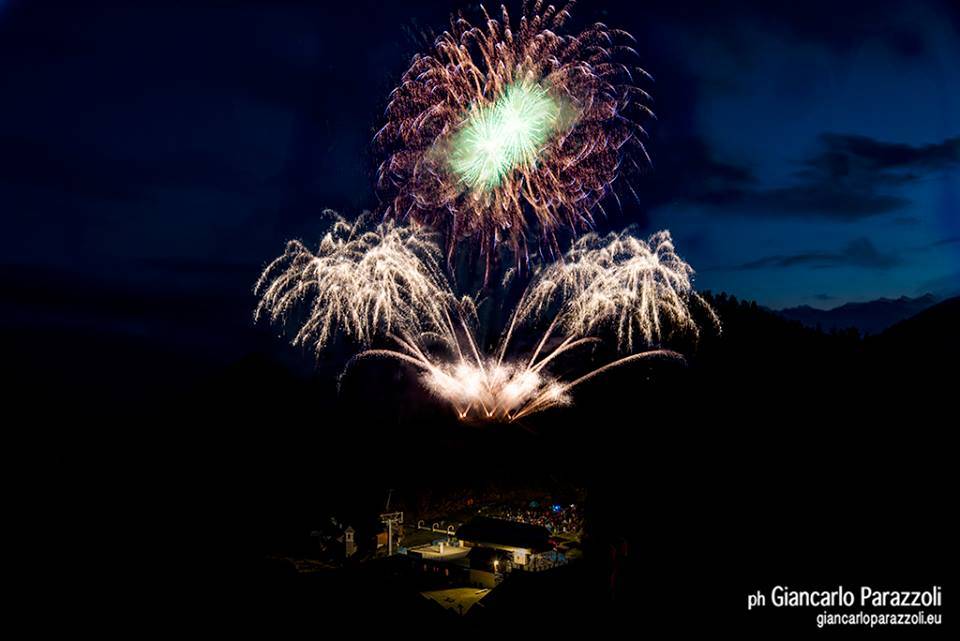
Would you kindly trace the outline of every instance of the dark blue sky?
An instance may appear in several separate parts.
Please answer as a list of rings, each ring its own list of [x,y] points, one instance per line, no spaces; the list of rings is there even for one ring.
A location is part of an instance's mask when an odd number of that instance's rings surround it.
[[[78,325],[149,336],[165,326],[181,342],[212,350],[249,324],[250,288],[262,264],[279,253],[286,238],[317,239],[322,208],[330,207],[350,215],[377,206],[371,136],[380,125],[386,96],[419,46],[415,36],[425,30],[443,28],[451,9],[476,7],[459,2],[226,2],[49,3],[0,1],[0,208],[4,220],[0,240],[8,319]],[[641,200],[610,211],[605,230],[638,223],[646,230],[672,229],[680,252],[697,268],[699,288],[726,291],[774,307],[802,304],[830,307],[851,300],[957,291],[960,274],[960,9],[951,2],[803,2],[641,2],[599,0],[578,5],[573,25],[600,20],[634,33],[643,64],[654,76],[653,170],[634,183]]]
[[[689,131],[702,151],[706,168],[650,213],[654,225],[672,228],[700,273],[699,286],[730,291],[775,307],[799,304],[834,306],[841,302],[960,289],[960,42],[957,13],[938,3],[812,3],[780,13],[735,4],[722,16],[675,16],[661,21],[662,29],[652,31],[654,45],[666,60],[660,79],[680,69],[695,85]],[[661,109],[661,121],[670,126],[671,112]],[[669,172],[683,173],[682,155]]]

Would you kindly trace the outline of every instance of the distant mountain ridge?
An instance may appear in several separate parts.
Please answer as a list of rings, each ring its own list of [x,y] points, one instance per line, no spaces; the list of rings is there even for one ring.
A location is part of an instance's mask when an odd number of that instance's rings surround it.
[[[883,298],[866,302],[847,303],[838,307],[827,310],[817,309],[806,305],[782,309],[776,312],[782,317],[799,322],[810,327],[819,327],[825,331],[841,330],[855,328],[866,334],[876,334],[933,306],[943,300],[933,294],[928,293],[914,298],[903,296],[895,299]]]

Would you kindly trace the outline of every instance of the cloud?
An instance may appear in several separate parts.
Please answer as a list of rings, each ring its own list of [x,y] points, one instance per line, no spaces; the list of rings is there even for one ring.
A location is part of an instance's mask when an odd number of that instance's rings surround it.
[[[636,193],[642,205],[648,209],[679,201],[709,203],[722,202],[725,194],[740,194],[750,189],[755,181],[755,177],[749,168],[719,159],[709,145],[702,137],[686,134],[657,145],[657,153],[653,160],[653,170],[642,174],[636,182]]]
[[[771,218],[781,218],[814,216],[830,220],[848,222],[899,210],[908,204],[909,200],[901,196],[877,193],[863,188],[850,189],[824,182],[811,183],[779,188],[717,191],[706,194],[697,199],[698,203],[715,207],[721,212],[733,215],[755,215]]]
[[[720,39],[734,52],[747,48],[758,31],[768,31],[777,35],[780,40],[818,46],[841,55],[847,55],[870,43],[878,43],[902,57],[911,58],[927,53],[926,41],[932,15],[940,20],[951,19],[955,25],[960,26],[960,11],[952,0],[932,0],[914,5],[897,0],[850,0],[840,3],[830,0],[811,0],[793,3],[773,3],[760,0],[736,0],[722,3],[703,3],[695,9],[698,21],[712,37]],[[643,4],[646,12],[656,13],[659,24],[668,21],[689,24],[692,12],[689,3],[663,1]]]
[[[960,236],[952,236],[935,241],[929,244],[927,248],[936,248],[953,245],[960,244]]]
[[[126,201],[138,199],[153,188],[195,188],[231,191],[242,191],[251,181],[249,173],[233,168],[220,154],[178,151],[173,153],[149,155],[127,153],[127,158],[77,150],[60,145],[14,136],[0,134],[0,146],[5,151],[0,158],[0,185],[25,186],[76,196],[113,201]]]
[[[825,133],[820,136],[823,150],[805,162],[805,170],[800,173],[814,180],[854,181],[862,183],[878,183],[899,184],[913,180],[921,175],[944,170],[960,165],[960,137],[949,138],[940,143],[916,146],[880,141],[865,136],[831,133]]]
[[[911,11],[909,6],[897,0],[849,1],[840,6],[831,0],[809,0],[805,2],[783,5],[772,3],[747,3],[751,12],[756,12],[763,22],[800,41],[813,42],[841,54],[847,54],[856,50],[866,42],[874,41],[880,43],[901,56],[910,58],[922,55],[926,50],[926,24],[922,12]],[[945,9],[951,3],[934,0],[933,4],[942,5]]]
[[[955,272],[946,274],[933,278],[922,281],[915,291],[918,293],[932,293],[942,298],[960,295],[960,272]]]
[[[905,226],[915,226],[920,224],[921,222],[920,218],[913,216],[899,216],[894,218],[892,222],[898,225]]]
[[[700,175],[693,175],[700,184],[684,191],[680,199],[709,207],[719,213],[730,215],[746,215],[770,218],[813,217],[840,222],[851,222],[900,210],[910,204],[910,200],[895,191],[903,185],[930,175],[960,166],[960,137],[949,138],[939,143],[918,146],[880,141],[863,136],[827,133],[820,135],[821,149],[802,162],[792,185],[758,189],[748,168],[727,165],[715,160],[705,145],[699,156]],[[901,224],[909,220],[902,216],[895,221]]]
[[[901,263],[900,259],[894,254],[881,252],[867,238],[857,238],[838,251],[813,250],[789,254],[772,255],[749,261],[730,268],[732,270],[750,270],[776,268],[806,267],[817,269],[848,267],[857,267],[869,269],[888,269]]]
[[[904,264],[904,256],[919,254],[942,247],[960,244],[960,236],[953,236],[916,246],[897,252],[882,252],[867,238],[858,238],[850,242],[840,251],[812,250],[787,254],[776,254],[752,260],[729,267],[716,268],[720,271],[743,271],[759,269],[806,267],[813,269],[830,269],[840,267],[858,267],[866,269],[890,269]],[[818,300],[828,300],[823,293],[812,297]]]

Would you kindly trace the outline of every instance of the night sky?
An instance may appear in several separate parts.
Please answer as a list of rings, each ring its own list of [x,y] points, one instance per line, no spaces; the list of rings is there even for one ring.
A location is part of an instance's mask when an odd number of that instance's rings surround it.
[[[426,32],[443,29],[451,10],[477,8],[460,2],[221,2],[53,3],[0,0],[0,204],[4,325],[136,337],[219,358],[236,357],[238,337],[250,336],[251,287],[262,265],[281,252],[286,239],[318,240],[324,207],[349,215],[380,206],[373,188],[378,160],[369,140],[381,125],[386,99]],[[637,223],[644,232],[671,228],[680,253],[697,269],[697,288],[731,293],[774,308],[803,304],[826,307],[884,296],[957,293],[960,276],[960,5],[949,2],[804,2],[785,8],[771,2],[634,2],[599,0],[578,5],[572,27],[599,20],[632,32],[644,67],[656,78],[651,90],[658,119],[651,128],[652,169],[633,182],[640,201],[609,208],[601,232]]]

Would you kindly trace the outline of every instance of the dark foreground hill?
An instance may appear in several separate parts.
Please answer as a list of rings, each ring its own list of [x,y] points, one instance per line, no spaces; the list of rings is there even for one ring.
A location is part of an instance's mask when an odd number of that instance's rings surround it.
[[[687,363],[652,361],[618,369],[576,389],[573,406],[543,413],[520,425],[479,426],[462,423],[421,391],[415,373],[386,362],[355,367],[337,392],[336,377],[343,362],[324,363],[311,375],[290,367],[291,355],[260,350],[209,376],[184,395],[158,383],[131,400],[111,396],[111,387],[72,379],[71,396],[102,408],[96,418],[79,420],[75,405],[50,402],[56,391],[40,390],[33,406],[87,443],[111,449],[129,470],[106,478],[121,521],[109,529],[112,553],[125,541],[146,558],[139,533],[161,527],[176,533],[150,553],[170,553],[175,538],[185,542],[189,569],[173,582],[175,590],[198,590],[235,613],[309,621],[366,620],[375,612],[406,613],[411,624],[432,615],[391,570],[378,579],[376,568],[336,581],[305,581],[264,561],[300,541],[332,512],[374,521],[392,487],[394,508],[413,513],[424,505],[467,501],[475,492],[581,486],[587,493],[583,566],[559,576],[568,583],[527,599],[527,606],[563,613],[553,621],[607,621],[646,612],[653,627],[756,626],[766,615],[745,614],[745,594],[777,584],[826,588],[875,582],[890,587],[946,582],[943,555],[956,533],[950,508],[951,434],[960,299],[947,300],[875,337],[861,338],[858,332],[822,333],[746,302],[722,294],[708,297],[722,320],[722,333],[705,328],[697,344],[675,345],[688,355]],[[525,612],[523,586],[513,585],[471,620],[495,629]],[[784,616],[806,627],[809,611],[769,614],[770,631],[784,630]],[[128,477],[147,469],[156,495],[133,489]],[[130,525],[130,505],[149,513],[149,528]],[[437,612],[437,621],[457,625],[448,612]],[[583,360],[558,366],[585,367]],[[123,373],[135,382],[136,368]]]
[[[944,301],[908,319],[896,324],[878,336],[867,341],[868,351],[882,357],[893,357],[901,361],[922,363],[934,359],[944,364],[960,356],[960,339],[956,334],[960,328],[960,297],[955,297]],[[942,375],[949,375],[949,371],[942,371]]]
[[[477,427],[456,421],[419,390],[415,376],[401,368],[371,367],[345,379],[338,397],[323,377],[280,387],[269,384],[277,375],[252,361],[203,395],[205,400],[218,399],[209,424],[245,425],[244,431],[226,430],[220,440],[245,461],[231,475],[249,550],[265,555],[308,530],[328,504],[379,511],[388,488],[394,488],[395,509],[416,510],[418,503],[464,500],[480,490],[569,485],[587,488],[587,532],[584,567],[558,576],[569,583],[532,597],[514,584],[469,620],[495,628],[536,606],[564,613],[557,621],[604,621],[632,614],[638,606],[666,621],[688,620],[691,588],[715,595],[694,605],[702,617],[685,625],[720,621],[733,625],[757,625],[766,615],[745,615],[742,595],[777,584],[820,585],[943,581],[943,555],[953,527],[947,523],[948,428],[953,382],[942,373],[956,360],[959,298],[946,301],[867,340],[856,331],[824,333],[723,294],[708,297],[723,321],[722,333],[705,330],[696,345],[682,346],[690,356],[686,365],[658,361],[618,370],[577,389],[574,406],[541,414],[523,425]],[[338,613],[365,609],[378,599],[345,602],[329,596]],[[807,626],[807,611],[770,616],[771,630],[783,629],[785,616]],[[448,612],[437,613],[437,620],[453,624]],[[396,604],[390,591],[377,596]],[[421,607],[400,610],[422,616]]]

